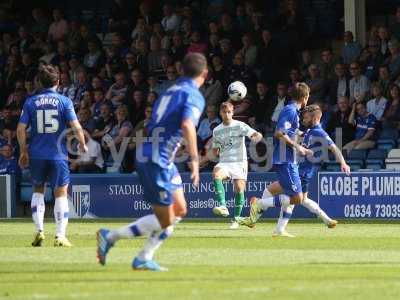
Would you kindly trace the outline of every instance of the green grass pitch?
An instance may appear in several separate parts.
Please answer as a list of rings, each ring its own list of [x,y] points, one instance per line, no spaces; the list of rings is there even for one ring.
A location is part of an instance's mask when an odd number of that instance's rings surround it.
[[[297,235],[296,239],[274,239],[270,237],[274,223],[259,223],[255,229],[241,228],[235,231],[229,230],[227,223],[183,222],[177,227],[174,236],[166,242],[158,252],[156,258],[163,265],[169,267],[170,271],[165,273],[135,272],[130,269],[131,260],[143,243],[143,239],[121,241],[110,253],[106,267],[98,265],[95,259],[95,231],[101,226],[116,228],[125,223],[105,220],[71,222],[68,229],[70,241],[75,245],[70,249],[52,247],[54,227],[51,220],[46,220],[46,237],[45,246],[41,248],[29,247],[33,236],[33,224],[27,220],[0,221],[0,299],[97,299],[250,299],[361,299],[400,299],[400,223],[372,224],[359,223],[341,224],[331,231],[319,223],[306,223],[294,222],[289,225],[289,231]]]

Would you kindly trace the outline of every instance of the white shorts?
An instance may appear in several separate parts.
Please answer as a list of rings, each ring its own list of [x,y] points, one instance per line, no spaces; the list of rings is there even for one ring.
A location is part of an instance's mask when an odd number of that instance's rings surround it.
[[[222,170],[228,178],[234,180],[234,179],[238,179],[247,180],[248,166],[248,165],[247,161],[241,163],[233,162],[222,162],[217,164],[214,168],[217,168]]]

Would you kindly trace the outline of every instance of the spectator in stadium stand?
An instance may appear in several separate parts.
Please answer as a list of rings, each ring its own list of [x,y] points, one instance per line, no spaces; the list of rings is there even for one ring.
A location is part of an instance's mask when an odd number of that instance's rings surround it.
[[[86,145],[88,149],[84,154],[82,151],[78,150],[78,157],[72,161],[69,167],[72,173],[82,173],[86,174],[95,173],[100,173],[103,171],[104,163],[103,157],[100,144],[96,141],[91,138],[89,133],[87,131],[85,134],[85,139]]]
[[[252,98],[251,109],[251,116],[248,120],[249,125],[255,129],[263,133],[271,127],[271,118],[274,107],[272,101],[268,86],[265,82],[259,81],[257,83],[255,96]]]
[[[267,29],[263,29],[261,33],[262,43],[258,50],[257,66],[261,67],[261,77],[269,83],[275,83],[277,79],[275,78],[281,76],[279,66],[278,68],[280,58],[279,53],[279,49],[272,35],[271,31]]]
[[[92,114],[90,109],[88,108],[81,108],[78,112],[78,119],[81,124],[82,128],[84,129],[90,134],[94,131],[96,126],[94,118],[92,118]]]
[[[247,88],[249,93],[250,93],[255,90],[255,85],[256,81],[255,76],[250,68],[245,65],[244,62],[244,58],[241,52],[237,52],[234,57],[232,63],[230,67],[228,67],[226,75],[227,75],[228,82],[240,81],[244,83],[245,84]]]
[[[311,64],[308,69],[309,73],[309,79],[306,79],[305,82],[308,85],[310,89],[310,94],[308,102],[309,104],[313,104],[317,101],[320,101],[325,99],[326,89],[326,84],[324,80],[320,75],[320,73],[317,65],[315,64]]]
[[[250,23],[251,21],[250,27],[250,31],[254,38],[255,44],[259,45],[262,44],[262,40],[263,22],[263,14],[260,12],[254,12],[251,14]]]
[[[288,93],[290,94],[292,89],[293,89],[298,82],[302,81],[302,79],[300,71],[297,67],[294,67],[290,69],[289,74],[289,78]]]
[[[323,48],[321,52],[321,61],[319,65],[320,71],[321,71],[321,75],[324,79],[329,81],[331,79],[335,76],[335,66],[338,61],[337,60],[334,56],[331,48]]]
[[[100,114],[96,121],[96,125],[95,129],[92,134],[92,137],[98,141],[102,139],[111,129],[114,126],[115,120],[113,116],[111,106],[107,103],[101,105],[100,110]]]
[[[382,88],[383,94],[385,97],[389,97],[389,89],[391,82],[391,80],[388,66],[386,65],[381,65],[379,68],[379,77],[378,81]]]
[[[148,73],[148,43],[144,40],[139,40],[137,43],[136,62],[140,69],[146,74]]]
[[[161,21],[161,23],[165,31],[169,34],[178,31],[181,23],[181,19],[176,13],[174,7],[170,4],[165,4],[163,7],[163,12],[164,16]]]
[[[388,44],[389,51],[390,55],[389,56],[385,61],[384,63],[388,66],[391,80],[394,80],[400,73],[400,54],[399,43],[396,39],[391,39]]]
[[[351,103],[357,102],[365,102],[369,94],[370,88],[370,82],[368,78],[364,75],[362,75],[361,67],[359,63],[357,62],[352,62],[350,65],[350,73],[352,77],[350,80],[349,84],[350,90],[350,99]]]
[[[247,67],[252,68],[256,65],[257,53],[258,50],[256,45],[254,44],[253,39],[250,33],[245,33],[242,37],[241,41],[243,46],[240,50],[244,58],[244,63]]]
[[[32,22],[29,27],[31,28],[31,33],[35,33],[43,34],[48,35],[49,21],[41,8],[34,8],[32,11]]]
[[[389,89],[389,102],[384,113],[382,120],[382,127],[387,128],[395,128],[400,129],[400,89],[398,85],[394,84],[392,84]]]
[[[148,61],[148,65],[147,69],[151,72],[156,72],[162,69],[161,59],[162,55],[164,55],[165,51],[161,49],[161,46],[159,38],[157,36],[153,35],[150,40],[150,52],[149,52],[147,57]]]
[[[132,124],[129,120],[128,110],[126,105],[120,105],[116,110],[115,114],[116,116],[116,121],[108,133],[109,137],[105,136],[102,139],[102,145],[103,149],[108,150],[110,149],[111,144],[115,145],[116,149],[120,149],[119,148],[124,138],[128,137],[130,135],[133,128]]]
[[[224,89],[221,82],[217,79],[214,77],[214,73],[213,69],[209,65],[208,69],[208,73],[207,78],[203,85],[199,88],[204,97],[207,105],[212,105],[218,107],[222,100],[224,92]]]
[[[357,60],[361,52],[361,46],[358,42],[354,41],[354,37],[352,32],[350,31],[345,31],[344,34],[344,44],[341,50],[341,58],[344,64],[347,65],[356,60]]]
[[[20,171],[19,167],[18,166],[17,160],[14,156],[14,153],[13,146],[9,144],[7,144],[2,147],[0,151],[1,151],[0,155],[2,156],[2,159],[0,159],[0,175],[9,174],[19,175]]]
[[[70,57],[70,53],[69,52],[67,43],[64,41],[58,41],[57,44],[57,52],[54,57],[50,60],[50,63],[54,65],[58,65],[63,61],[68,61]]]
[[[240,47],[240,35],[238,30],[234,25],[232,18],[229,13],[223,12],[220,18],[220,22],[219,26],[220,30],[220,35],[222,39],[226,39],[230,41],[231,42],[233,47],[236,49]]]
[[[111,46],[115,49],[117,57],[120,59],[124,58],[126,54],[129,50],[128,47],[126,47],[124,38],[120,32],[113,32],[111,36]]]
[[[183,17],[191,22],[191,25],[194,30],[198,30],[201,29],[202,25],[202,23],[200,15],[198,11],[193,11],[193,9],[190,5],[187,5],[183,6],[181,13]]]
[[[224,67],[227,68],[232,64],[232,61],[234,56],[234,52],[231,45],[231,41],[228,39],[223,38],[220,41],[221,56],[222,62]]]
[[[85,71],[87,71],[81,64],[80,59],[77,54],[71,54],[68,63],[69,71],[68,71],[72,82],[75,84],[77,84],[78,78],[77,80],[78,74],[78,73],[81,69],[85,69]]]
[[[395,10],[394,21],[394,22],[390,27],[390,32],[392,36],[398,40],[400,40],[400,6],[397,6]]]
[[[157,77],[154,73],[150,73],[147,78],[148,90],[150,92],[154,92],[160,95],[162,91],[162,86],[158,81]]]
[[[83,65],[86,67],[89,72],[95,72],[98,70],[99,66],[104,65],[105,61],[105,58],[96,41],[94,40],[89,40],[87,44],[88,51],[84,57],[83,61]]]
[[[125,56],[123,64],[123,70],[127,77],[130,77],[131,73],[134,69],[138,68],[137,62],[136,61],[136,57],[134,53],[132,52],[128,52]]]
[[[100,117],[101,107],[104,104],[112,105],[105,99],[105,95],[103,89],[99,88],[93,90],[93,99],[94,101],[91,107],[92,117],[96,120]]]
[[[304,49],[301,53],[301,61],[298,67],[299,71],[300,70],[302,77],[306,79],[309,78],[309,71],[308,69],[309,67],[312,63],[312,57],[310,49]]]
[[[65,39],[67,43],[69,46],[70,51],[73,53],[85,53],[87,50],[87,44],[84,44],[80,33],[80,26],[78,21],[76,20],[70,20],[68,33]]]
[[[35,64],[31,54],[32,53],[26,52],[22,54],[22,65],[21,72],[23,73],[24,77],[24,78],[28,78],[32,80],[35,76],[37,72],[37,65]]]
[[[64,39],[66,36],[68,32],[68,24],[66,20],[64,18],[61,9],[54,9],[52,15],[53,13],[53,20],[54,20],[51,24],[48,31],[48,37],[51,42],[56,42]]]
[[[74,106],[79,106],[80,101],[83,97],[84,93],[90,89],[90,84],[87,77],[87,73],[85,69],[82,68],[81,67],[77,73],[77,83],[75,93],[73,98],[71,98],[72,102],[73,102]]]
[[[122,104],[125,97],[127,91],[127,87],[125,75],[122,71],[114,75],[114,77],[115,83],[111,85],[111,86],[108,90],[105,96],[106,99],[111,102],[114,109]]]
[[[9,106],[5,106],[2,112],[0,120],[0,131],[2,134],[4,130],[8,130],[14,132],[15,132],[19,118],[19,115],[13,114],[13,111],[11,107]]]
[[[2,75],[4,83],[5,90],[5,94],[7,95],[13,91],[15,86],[15,82],[23,75],[21,65],[19,61],[19,57],[15,55],[9,55],[5,69]]]
[[[151,91],[147,93],[146,101],[146,105],[148,105],[153,106],[154,102],[158,99],[158,94],[155,92],[151,92]]]
[[[388,101],[383,95],[381,86],[378,82],[374,82],[371,86],[371,93],[373,97],[372,99],[367,102],[367,109],[368,113],[374,115],[377,120],[377,121],[381,121],[382,118],[386,108]]]
[[[207,44],[203,42],[199,31],[198,30],[194,30],[196,31],[193,31],[191,36],[190,43],[187,49],[187,53],[196,52],[206,55],[207,49]]]
[[[131,35],[131,41],[134,43],[141,39],[148,41],[150,40],[150,34],[148,30],[147,29],[146,24],[144,18],[138,18],[136,22],[136,25],[134,29],[132,30]]]
[[[105,91],[105,84],[102,79],[98,76],[93,76],[91,82],[91,88],[92,90],[101,89],[104,91]]]
[[[276,89],[276,93],[277,94],[272,97],[272,104],[273,110],[271,118],[271,127],[275,127],[278,121],[279,115],[283,108],[286,104],[289,97],[288,96],[288,87],[286,83],[282,82],[278,82]]]
[[[148,86],[140,69],[139,68],[135,68],[130,74],[130,80],[128,84],[128,88],[127,89],[125,98],[129,97],[128,96],[128,95],[132,95],[133,91],[137,90],[146,91],[148,90]]]
[[[177,72],[174,65],[170,65],[167,67],[166,74],[166,80],[163,80],[161,84],[162,88],[161,87],[162,92],[164,92],[175,83],[178,76]]]
[[[170,39],[171,39],[170,35],[167,35],[164,30],[161,24],[162,23],[156,22],[154,24],[153,23],[152,34],[158,37],[160,41],[161,47],[162,50],[168,51],[171,45],[171,43]]]
[[[335,67],[335,76],[330,80],[328,84],[329,102],[332,105],[336,105],[337,102],[339,98],[345,96],[349,97],[350,93],[349,87],[350,88],[349,82],[350,80],[347,74],[345,65],[341,63],[337,63]]]
[[[369,149],[374,147],[375,145],[376,121],[377,121],[375,117],[367,111],[366,106],[364,102],[360,102],[356,103],[353,103],[353,107],[351,113],[349,117],[349,124],[356,126],[355,136],[355,140],[352,141],[343,146],[343,150],[347,151],[347,155],[354,149]]]
[[[208,46],[208,56],[207,56],[210,60],[216,55],[220,55],[221,53],[219,42],[220,37],[216,34],[211,34],[209,35]]]
[[[130,119],[129,119],[133,126],[137,126],[135,125],[140,122],[144,118],[145,114],[144,112],[145,110],[146,101],[144,92],[140,90],[136,90],[129,96],[131,97],[126,100],[129,100],[125,103],[128,109],[128,114],[129,112]]]
[[[246,32],[249,28],[250,25],[245,12],[245,7],[242,5],[240,4],[236,6],[236,12],[234,21],[237,26],[238,30],[242,33]]]
[[[251,102],[249,93],[247,93],[246,97],[238,101],[233,101],[229,99],[228,101],[234,106],[233,119],[247,123],[248,123],[248,120],[251,115]]]
[[[59,84],[57,87],[57,92],[71,99],[73,99],[75,95],[76,90],[76,86],[70,81],[70,78],[68,73],[61,73],[60,75],[60,79]]]
[[[380,26],[378,29],[378,36],[380,44],[380,48],[379,48],[382,55],[385,59],[390,56],[389,47],[390,34],[386,26]]]
[[[146,26],[149,27],[156,21],[156,19],[153,13],[154,13],[154,11],[150,3],[146,1],[142,1],[139,6],[139,14],[138,18],[143,18],[144,21]]]
[[[43,55],[41,57],[40,55],[39,61],[42,61],[46,63],[46,64],[50,64],[53,59],[54,58],[56,54],[54,51],[54,49],[51,43],[45,43],[42,48]]]
[[[27,98],[35,94],[36,92],[35,86],[34,83],[34,78],[26,78],[24,82],[24,86],[26,93],[26,98]]]
[[[20,115],[21,112],[23,107],[24,102],[26,98],[26,92],[24,88],[22,87],[20,88],[16,88],[14,92],[15,93],[10,94],[10,95],[7,100],[7,104],[6,104],[12,111],[14,115]]]
[[[169,55],[172,59],[174,61],[180,60],[184,57],[187,52],[187,48],[183,43],[182,37],[180,33],[179,32],[175,32],[172,37],[172,44],[169,50]]]
[[[198,146],[199,150],[203,149],[207,142],[212,136],[213,129],[218,125],[222,122],[221,121],[218,116],[217,111],[217,106],[208,104],[206,107],[206,115],[207,117],[202,120],[199,125],[197,132],[197,136]]]
[[[127,1],[114,0],[112,4],[110,13],[110,17],[108,21],[109,31],[118,31],[122,32],[126,31],[128,26],[129,26],[129,19],[133,8],[130,6],[131,2]]]
[[[17,42],[16,43],[19,49],[21,54],[25,53],[31,50],[30,49],[30,48],[34,41],[32,35],[31,36],[27,26],[20,26],[18,30],[18,36],[19,38]]]
[[[211,62],[213,70],[213,76],[216,80],[220,81],[224,89],[226,86],[226,80],[227,82],[225,68],[222,61],[221,56],[217,55],[216,55],[212,57]]]
[[[355,127],[349,123],[349,118],[351,113],[351,109],[350,102],[348,96],[339,96],[337,102],[337,111],[333,112],[327,126],[327,131],[331,137],[335,140],[337,144],[345,145],[354,139]],[[340,129],[340,138],[336,134],[336,130]]]
[[[363,53],[360,57],[360,62],[363,63],[364,67],[364,75],[367,76],[370,81],[378,81],[379,67],[383,62],[383,57],[379,51],[379,41],[377,40],[369,40],[368,42],[368,46],[363,52]]]

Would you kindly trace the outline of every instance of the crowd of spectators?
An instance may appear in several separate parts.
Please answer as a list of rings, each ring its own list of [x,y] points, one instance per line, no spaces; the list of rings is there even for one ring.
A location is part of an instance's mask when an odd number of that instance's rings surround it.
[[[343,32],[341,50],[334,52],[331,47],[309,48],[302,10],[295,0],[278,1],[279,5],[268,13],[250,1],[242,2],[230,9],[220,5],[220,1],[211,1],[205,14],[189,1],[174,5],[166,3],[161,6],[153,1],[140,1],[134,18],[130,18],[125,1],[114,0],[106,34],[92,31],[88,25],[76,18],[68,20],[60,9],[53,9],[49,12],[39,8],[32,9],[31,18],[17,23],[6,10],[0,9],[0,95],[1,99],[0,138],[0,173],[18,172],[16,161],[18,153],[15,132],[19,116],[26,98],[36,93],[35,74],[42,64],[53,64],[60,69],[60,84],[56,90],[72,100],[79,119],[87,134],[89,153],[77,153],[70,165],[72,172],[104,172],[107,168],[122,172],[133,172],[135,163],[134,155],[137,145],[135,137],[143,135],[143,129],[150,118],[154,101],[182,75],[181,62],[187,52],[202,52],[209,61],[209,76],[201,90],[208,105],[197,131],[200,151],[211,135],[213,128],[219,124],[218,110],[220,103],[227,100],[226,89],[230,82],[238,80],[244,82],[248,89],[248,96],[240,102],[235,102],[235,118],[246,122],[267,136],[271,134],[280,112],[289,98],[293,85],[303,80],[311,89],[310,104],[319,104],[323,111],[322,125],[335,138],[336,128],[342,129],[342,143],[347,150],[373,148],[377,130],[386,126],[400,128],[400,43],[400,8],[395,11],[396,23],[389,27],[382,25],[370,27],[366,47],[362,47],[349,31]]]

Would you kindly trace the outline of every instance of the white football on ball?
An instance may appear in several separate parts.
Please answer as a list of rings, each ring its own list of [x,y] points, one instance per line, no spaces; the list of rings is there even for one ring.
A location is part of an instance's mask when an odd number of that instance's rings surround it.
[[[238,101],[242,99],[246,96],[247,92],[247,88],[246,87],[243,83],[239,81],[235,81],[230,84],[227,91],[230,99],[234,101]]]

